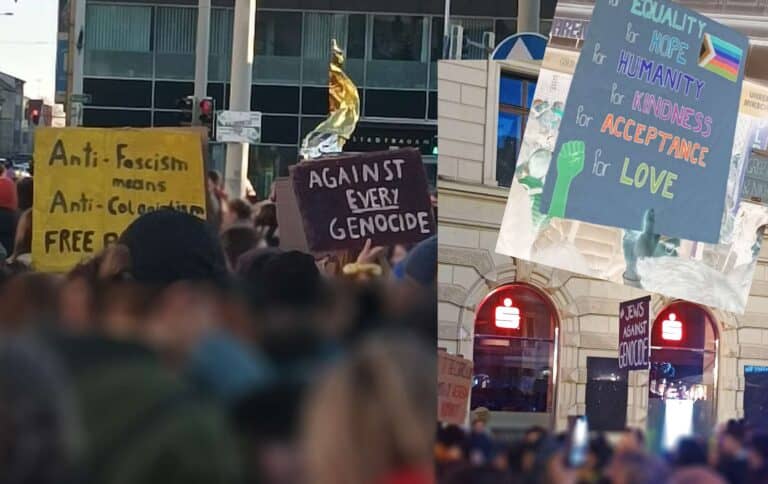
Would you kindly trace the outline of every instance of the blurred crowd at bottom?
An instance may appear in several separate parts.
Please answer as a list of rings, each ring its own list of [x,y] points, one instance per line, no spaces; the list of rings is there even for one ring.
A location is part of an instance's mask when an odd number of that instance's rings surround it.
[[[361,253],[320,259],[306,253],[276,249],[276,223],[266,232],[254,233],[247,203],[232,201],[230,207],[231,228],[218,231],[199,219],[167,209],[144,215],[128,227],[116,244],[62,276],[35,272],[29,262],[30,209],[21,215],[12,257],[0,265],[0,484],[84,483],[127,484],[257,483],[272,484],[425,484],[434,482],[434,417],[436,405],[436,237],[408,247],[378,248],[367,244]]]

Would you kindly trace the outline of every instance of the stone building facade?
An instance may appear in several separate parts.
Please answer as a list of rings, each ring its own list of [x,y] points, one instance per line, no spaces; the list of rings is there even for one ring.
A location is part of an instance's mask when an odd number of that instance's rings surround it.
[[[619,302],[647,295],[643,291],[496,254],[494,250],[509,190],[498,186],[496,173],[499,78],[503,71],[536,78],[538,63],[478,61],[449,61],[440,63],[438,70],[438,131],[439,135],[438,190],[440,203],[439,224],[439,323],[438,346],[472,360],[476,311],[483,298],[495,288],[508,283],[526,283],[545,292],[556,307],[559,330],[555,351],[554,404],[547,422],[552,429],[565,430],[569,417],[586,413],[587,357],[617,358]],[[716,422],[744,416],[745,366],[768,367],[768,244],[763,244],[745,315],[737,315],[706,308],[717,324],[717,350],[714,380]],[[648,414],[648,372],[629,372],[626,425],[645,428]],[[613,243],[596,227],[578,230],[576,242],[580,248]],[[652,295],[653,315],[674,301],[657,295]],[[755,85],[768,92],[768,83]]]

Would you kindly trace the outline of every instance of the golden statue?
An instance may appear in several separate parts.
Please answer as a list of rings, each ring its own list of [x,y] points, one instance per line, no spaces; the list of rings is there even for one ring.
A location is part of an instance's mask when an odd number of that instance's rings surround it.
[[[326,154],[340,153],[344,145],[354,131],[360,116],[360,103],[359,94],[356,86],[343,71],[344,55],[338,46],[336,40],[331,40],[332,54],[329,69],[329,116],[304,138],[299,152],[302,159],[314,159]]]

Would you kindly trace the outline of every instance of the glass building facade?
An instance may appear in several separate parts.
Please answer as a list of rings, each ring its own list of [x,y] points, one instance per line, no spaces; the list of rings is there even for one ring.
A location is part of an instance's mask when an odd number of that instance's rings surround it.
[[[421,149],[430,178],[434,184],[437,143],[437,64],[443,52],[443,21],[441,4],[424,9],[430,15],[391,13],[392,2],[374,2],[382,5],[359,12],[261,8],[257,15],[251,109],[262,112],[262,144],[251,147],[249,174],[256,190],[264,194],[275,177],[287,174],[287,167],[296,162],[298,147],[303,137],[325,117],[328,107],[327,81],[331,39],[336,39],[347,56],[345,70],[358,87],[361,99],[361,122],[345,148],[349,151],[366,151],[413,146]],[[84,46],[83,90],[93,98],[83,111],[84,126],[179,126],[178,100],[193,93],[197,15],[196,2],[122,3],[96,0],[87,2]],[[234,12],[232,7],[214,4],[211,14],[208,91],[218,110],[228,106]],[[499,41],[516,31],[516,4],[503,11],[483,12],[494,16],[451,16],[451,23],[464,26],[464,59],[485,58],[488,54],[474,44],[481,42],[485,32],[493,32]],[[214,147],[214,159],[221,158],[222,147]],[[549,30],[549,20],[543,19],[541,28]],[[542,16],[553,9],[543,6]]]

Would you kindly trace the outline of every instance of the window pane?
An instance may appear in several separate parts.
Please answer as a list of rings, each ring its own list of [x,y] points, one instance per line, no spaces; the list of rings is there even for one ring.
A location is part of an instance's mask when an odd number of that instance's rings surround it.
[[[85,108],[83,111],[83,127],[151,127],[151,111],[145,110],[105,109],[99,109]]]
[[[494,21],[490,19],[465,19],[457,18],[451,20],[453,24],[463,26],[463,40],[462,59],[487,59],[490,52],[483,47],[484,36],[485,32],[494,32]]]
[[[193,8],[168,7],[157,7],[155,36],[156,42],[156,77],[171,79],[194,79],[196,36],[197,10]]]
[[[522,135],[522,126],[524,116],[519,114],[500,112],[498,120],[497,145],[497,165],[496,176],[499,186],[506,187],[511,186],[511,182],[515,172],[517,157],[519,152]]]
[[[233,32],[233,19],[234,15],[232,9],[213,8],[211,14],[211,23],[209,57],[209,80],[224,82],[229,81],[231,65],[231,52]]]
[[[552,21],[541,21],[540,26],[540,32],[542,35],[549,36],[550,31],[552,26]]]
[[[500,80],[499,97],[499,103],[501,104],[513,106],[523,106],[522,101],[523,97],[522,92],[523,81],[506,75],[502,75]]]
[[[536,86],[536,82],[528,82],[526,83],[527,93],[527,101],[525,107],[529,109],[533,104],[535,94]]]
[[[84,71],[86,75],[130,77],[151,77],[153,60],[150,47],[152,7],[88,4],[86,11],[86,23],[88,27],[85,39],[85,48]]]
[[[768,367],[764,366],[755,366],[747,365],[744,369],[745,386],[744,397],[744,416],[748,423],[756,429],[756,431],[763,433],[768,432]]]
[[[345,14],[306,13],[304,17],[303,56],[303,83],[313,85],[327,85],[331,48],[331,39],[336,39],[339,46],[346,55],[344,71],[357,85],[363,81],[363,61],[349,56],[350,47],[350,27],[352,23],[352,17],[357,17],[363,20],[363,37],[364,35],[364,15],[357,15],[349,16]],[[354,46],[353,51],[359,50],[359,46]],[[364,47],[364,36],[362,40]],[[356,31],[355,35],[360,35]]]
[[[500,20],[496,20],[495,26],[496,42],[496,46],[505,39],[510,36],[517,32],[517,23],[516,19],[502,19]]]
[[[433,17],[431,23],[431,44],[430,61],[435,62],[443,58],[444,24],[443,18],[439,17]]]
[[[297,12],[260,11],[257,16],[256,39],[254,65],[254,79],[274,81],[297,82],[300,76],[300,64],[302,29],[302,14]]]
[[[426,24],[423,17],[409,16],[373,16],[373,31],[372,60],[368,62],[367,71],[367,86],[372,87],[401,88],[425,88],[427,80],[427,73],[428,67],[426,47]]]
[[[266,198],[270,193],[271,184],[277,176],[287,176],[287,170],[288,166],[295,164],[297,160],[297,148],[293,147],[262,145],[252,145],[249,154],[249,171],[248,176],[259,198]]]
[[[476,337],[473,356],[474,366],[471,396],[471,408],[485,407],[492,411],[527,412],[547,412],[552,373],[551,363],[554,345],[552,342],[509,338]]]
[[[373,45],[373,59],[384,60],[419,61],[421,57],[423,22],[423,17],[403,16],[374,16]]]

